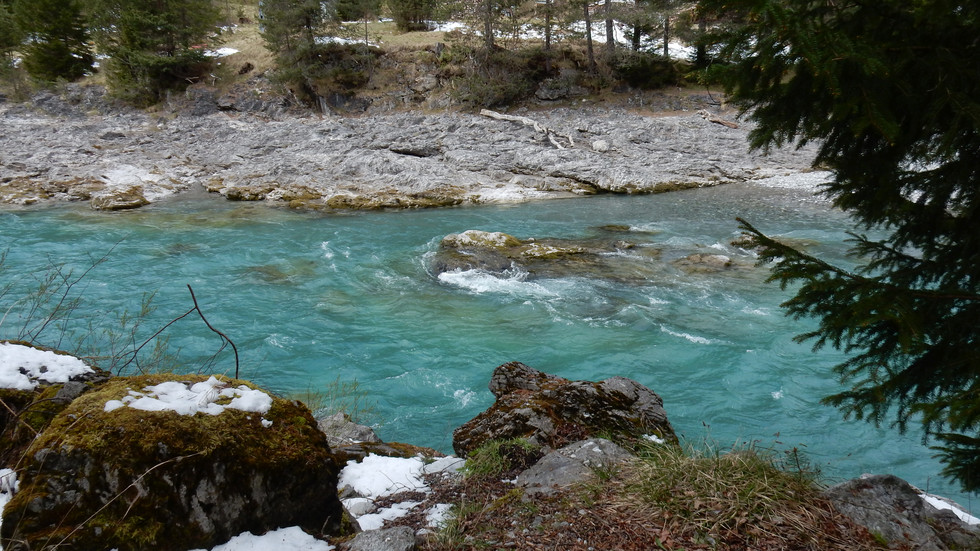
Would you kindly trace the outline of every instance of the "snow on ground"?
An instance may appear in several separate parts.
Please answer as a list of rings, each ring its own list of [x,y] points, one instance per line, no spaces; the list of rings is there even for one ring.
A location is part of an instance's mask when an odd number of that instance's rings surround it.
[[[0,470],[0,513],[16,492],[18,488],[18,482],[16,474],[12,469],[4,468]],[[2,515],[0,515],[0,521],[2,521]],[[2,551],[2,547],[0,547],[0,551]]]
[[[61,383],[68,382],[71,377],[94,371],[77,358],[48,351],[39,350],[29,346],[10,343],[0,343],[0,388],[7,388],[21,390],[31,390],[41,383]]]
[[[204,55],[208,57],[213,57],[217,58],[229,56],[239,52],[239,50],[233,48],[227,47],[223,47],[216,50],[207,50]]]
[[[456,457],[446,457],[427,463],[421,457],[405,458],[386,457],[370,454],[360,462],[350,461],[340,474],[338,487],[342,489],[348,488],[357,496],[341,500],[358,522],[362,529],[368,530],[381,528],[386,520],[392,520],[407,514],[421,503],[416,501],[407,501],[394,504],[390,507],[375,510],[372,503],[376,499],[407,491],[427,493],[431,490],[424,481],[424,476],[437,473],[453,473],[463,466],[464,460]],[[430,527],[437,528],[442,524],[450,508],[450,504],[438,504],[425,512]]]
[[[307,534],[297,527],[289,527],[280,529],[258,536],[247,532],[234,537],[227,543],[215,547],[210,551],[330,551],[336,548]]]

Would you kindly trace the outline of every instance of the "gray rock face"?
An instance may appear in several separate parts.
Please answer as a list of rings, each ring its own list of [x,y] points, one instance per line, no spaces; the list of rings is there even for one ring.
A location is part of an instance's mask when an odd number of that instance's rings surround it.
[[[949,549],[980,549],[980,528],[965,524],[949,510],[940,510],[925,502],[916,490],[905,481],[893,475],[872,475],[848,481],[828,489],[824,494],[840,512],[868,529],[871,534],[886,541],[890,548],[910,548],[923,551],[945,551]]]
[[[488,441],[525,438],[534,444],[554,449],[596,434],[610,435],[614,440],[629,441],[652,435],[675,444],[677,439],[664,411],[662,400],[651,390],[630,379],[615,377],[599,382],[573,381],[545,374],[517,361],[498,366],[491,379],[490,388],[498,399],[491,407],[454,431],[453,448],[461,458]]]
[[[633,457],[629,451],[606,439],[596,438],[577,442],[551,452],[539,460],[535,465],[518,475],[517,484],[525,488],[528,494],[542,493],[547,494],[586,481],[599,469],[613,469],[619,463]]]
[[[623,108],[562,108],[528,114],[574,146],[559,149],[532,127],[469,113],[385,113],[355,118],[304,116],[283,109],[274,99],[243,92],[232,98],[213,98],[209,91],[191,90],[188,101],[163,116],[107,107],[108,102],[77,91],[63,97],[49,94],[36,100],[33,112],[20,105],[0,102],[0,171],[0,203],[29,204],[45,201],[89,199],[111,189],[138,187],[146,202],[194,189],[206,189],[235,200],[259,200],[301,208],[411,208],[478,203],[513,202],[598,193],[647,193],[735,182],[807,170],[813,158],[813,149],[772,151],[769,156],[747,151],[746,138],[750,123],[735,129],[713,124],[696,115],[648,117]]]

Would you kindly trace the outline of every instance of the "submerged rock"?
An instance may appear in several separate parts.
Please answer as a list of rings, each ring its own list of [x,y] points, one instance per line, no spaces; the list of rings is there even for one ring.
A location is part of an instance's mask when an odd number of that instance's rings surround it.
[[[76,549],[176,549],[209,548],[243,532],[259,533],[285,526],[299,526],[314,534],[337,533],[343,512],[336,492],[338,473],[337,461],[308,409],[301,404],[271,397],[242,381],[192,375],[153,375],[115,378],[77,398],[53,420],[24,453],[20,490],[4,510],[0,541],[6,550],[35,549],[53,541]]]
[[[578,276],[627,281],[650,279],[660,268],[649,260],[658,258],[661,252],[658,248],[625,240],[620,237],[616,239],[604,238],[563,239],[549,238],[520,240],[506,233],[468,230],[458,234],[450,234],[443,238],[437,251],[430,261],[430,271],[435,275],[453,271],[482,270],[497,274],[518,271],[532,278]]]
[[[541,372],[519,362],[511,362],[497,367],[488,386],[497,399],[492,406],[454,431],[453,448],[462,458],[488,441],[523,438],[534,444],[554,449],[585,438],[602,435],[620,444],[629,444],[648,436],[671,443],[677,443],[677,438],[667,418],[661,398],[645,386],[625,377],[615,377],[598,382],[573,381]]]

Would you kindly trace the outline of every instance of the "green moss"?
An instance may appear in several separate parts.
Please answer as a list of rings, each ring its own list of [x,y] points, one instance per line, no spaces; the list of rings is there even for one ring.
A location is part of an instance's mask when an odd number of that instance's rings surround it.
[[[17,520],[18,530],[31,534],[31,541],[61,541],[64,525],[72,528],[70,543],[77,548],[94,549],[108,548],[135,549],[158,547],[164,543],[178,547],[198,547],[212,535],[190,520],[168,517],[170,511],[184,510],[191,496],[202,489],[188,486],[192,481],[181,478],[180,473],[197,473],[190,478],[211,481],[216,496],[258,482],[253,478],[258,472],[271,481],[274,477],[321,469],[335,460],[308,409],[301,404],[276,398],[266,415],[229,409],[216,416],[200,413],[190,416],[169,411],[155,412],[122,407],[106,413],[105,402],[124,398],[130,391],[173,380],[191,384],[207,380],[207,375],[153,375],[114,378],[98,389],[82,395],[61,412],[27,450],[26,480],[30,481],[6,508]],[[29,512],[34,501],[51,511],[45,518],[62,518],[62,526],[48,526]],[[48,488],[79,489],[77,500],[48,493]],[[244,381],[217,377],[231,387],[256,387]],[[267,427],[262,425],[263,417],[273,424]]]

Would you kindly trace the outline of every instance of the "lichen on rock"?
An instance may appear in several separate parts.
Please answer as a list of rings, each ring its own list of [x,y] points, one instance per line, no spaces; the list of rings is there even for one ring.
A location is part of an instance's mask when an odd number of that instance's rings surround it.
[[[627,447],[651,434],[666,442],[676,444],[677,438],[667,418],[661,398],[645,386],[625,377],[615,377],[597,382],[568,380],[541,372],[519,362],[509,362],[496,368],[488,386],[497,399],[492,406],[454,431],[453,448],[462,458],[488,441],[523,438],[534,444],[553,449],[593,436],[602,436]]]

